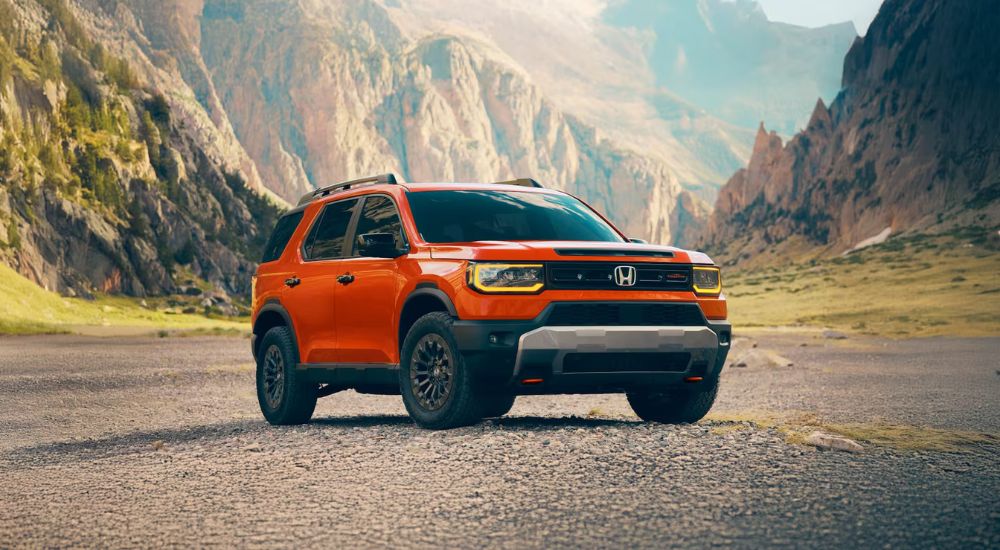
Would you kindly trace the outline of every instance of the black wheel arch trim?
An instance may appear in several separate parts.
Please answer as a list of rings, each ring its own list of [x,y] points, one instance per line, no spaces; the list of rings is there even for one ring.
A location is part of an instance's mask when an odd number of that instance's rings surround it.
[[[291,316],[287,310],[276,297],[267,300],[257,313],[252,329],[251,336],[251,345],[253,354],[256,361],[258,350],[258,340],[263,338],[264,334],[258,334],[257,329],[258,322],[263,314],[268,313],[276,313],[283,318],[284,322],[292,333],[292,342],[296,349],[296,353],[298,353],[298,347],[297,336]]]
[[[409,293],[403,303],[400,309],[400,313],[405,310],[406,306],[414,299],[423,296],[431,296],[436,298],[443,303],[448,313],[457,320],[458,316],[457,311],[451,298],[434,283],[422,282],[424,283],[418,283],[416,289]]]

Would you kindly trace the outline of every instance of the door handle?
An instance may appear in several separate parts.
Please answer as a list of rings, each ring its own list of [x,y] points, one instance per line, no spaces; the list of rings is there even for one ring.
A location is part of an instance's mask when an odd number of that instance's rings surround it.
[[[337,281],[345,286],[355,281],[355,276],[349,273],[345,273],[337,277]]]
[[[285,280],[285,284],[289,287],[294,287],[300,284],[301,280],[297,277],[293,276]]]

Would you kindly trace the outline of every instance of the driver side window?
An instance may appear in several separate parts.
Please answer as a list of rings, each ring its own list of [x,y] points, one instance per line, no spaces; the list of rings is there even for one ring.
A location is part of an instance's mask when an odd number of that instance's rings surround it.
[[[395,205],[389,197],[382,195],[372,195],[365,198],[355,234],[355,241],[358,236],[370,233],[386,233],[394,235],[396,249],[404,249],[406,244],[399,215]],[[359,256],[357,242],[354,242],[352,248],[352,256]]]
[[[348,199],[327,204],[319,216],[319,220],[315,222],[303,246],[303,254],[306,260],[322,260],[344,258],[347,231],[359,199]]]

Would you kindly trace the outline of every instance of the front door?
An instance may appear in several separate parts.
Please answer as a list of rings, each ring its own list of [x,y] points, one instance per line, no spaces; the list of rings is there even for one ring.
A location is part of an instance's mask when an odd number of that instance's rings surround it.
[[[336,314],[339,307],[336,301],[337,289],[340,285],[336,278],[345,270],[342,266],[351,252],[347,238],[348,231],[356,214],[360,200],[355,198],[328,203],[316,217],[302,246],[302,261],[297,267],[293,277],[299,281],[285,290],[282,299],[291,315],[299,345],[300,361],[304,363],[333,363],[337,361],[337,348],[339,337],[337,333]]]
[[[397,208],[391,198],[383,194],[366,195],[350,245],[350,258],[341,262],[342,270],[338,275],[346,276],[336,286],[338,350],[338,362],[354,364],[366,363],[375,364],[395,363],[397,355],[394,330],[398,289],[397,259],[363,257],[357,249],[358,236],[370,233],[387,233],[395,235],[397,249],[404,249],[406,243]]]

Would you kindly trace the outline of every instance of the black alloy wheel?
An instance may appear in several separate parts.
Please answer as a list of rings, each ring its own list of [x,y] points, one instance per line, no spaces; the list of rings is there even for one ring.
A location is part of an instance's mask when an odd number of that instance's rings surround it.
[[[455,361],[447,344],[440,335],[432,333],[423,336],[418,342],[414,350],[410,372],[411,390],[414,396],[423,408],[431,411],[440,409],[446,402],[453,390],[455,377]]]

